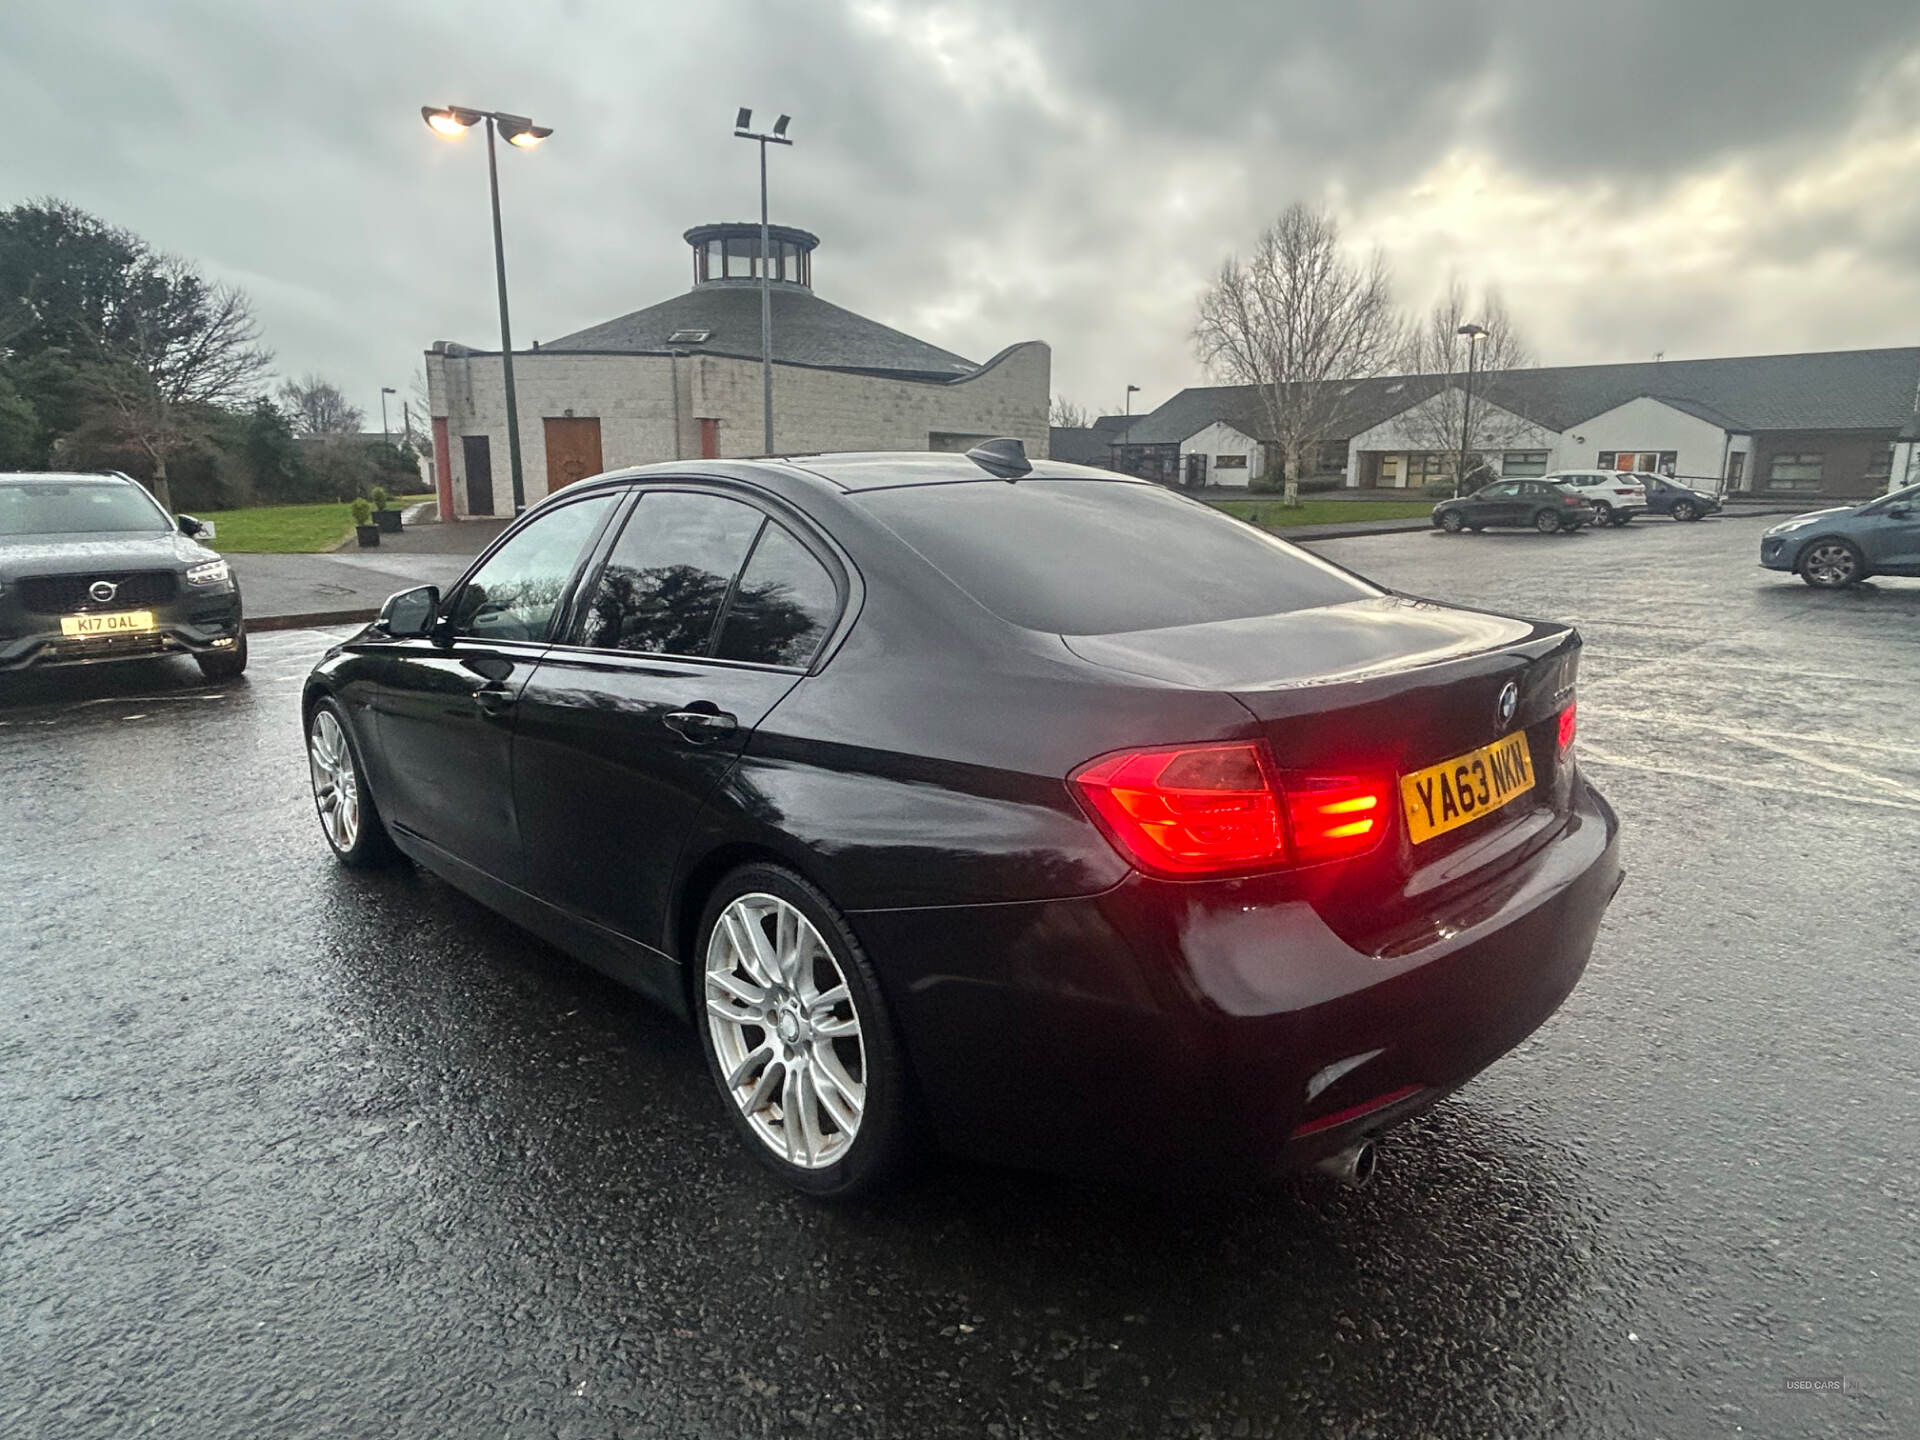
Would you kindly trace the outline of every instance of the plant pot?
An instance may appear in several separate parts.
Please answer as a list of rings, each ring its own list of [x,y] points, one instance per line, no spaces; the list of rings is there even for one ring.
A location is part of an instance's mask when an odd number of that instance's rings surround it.
[[[400,511],[390,509],[374,511],[374,518],[377,528],[384,533],[397,534],[402,530],[402,516]]]
[[[377,548],[380,543],[381,527],[375,524],[356,525],[356,530],[359,546],[363,548]]]

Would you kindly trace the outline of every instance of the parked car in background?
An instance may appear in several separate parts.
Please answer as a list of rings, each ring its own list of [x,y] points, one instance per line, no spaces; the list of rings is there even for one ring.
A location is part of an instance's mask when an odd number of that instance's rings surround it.
[[[1719,513],[1723,507],[1720,497],[1713,493],[1692,488],[1672,478],[1645,472],[1635,472],[1632,478],[1640,483],[1646,496],[1647,510],[1650,515],[1666,515],[1677,521],[1698,520],[1709,514]]]
[[[1548,474],[1544,479],[1571,487],[1587,499],[1594,509],[1596,525],[1624,526],[1647,509],[1646,494],[1635,475],[1607,470],[1573,470]]]
[[[1774,526],[1762,534],[1759,563],[1766,568],[1799,574],[1806,583],[1817,588],[1841,588],[1875,575],[1920,576],[1920,485],[1915,485],[1860,505],[1809,512]]]
[[[1574,489],[1548,480],[1500,480],[1469,495],[1442,501],[1433,508],[1432,524],[1450,533],[1494,527],[1518,526],[1532,528],[1544,534],[1569,532],[1595,520],[1596,512],[1585,496]]]
[[[524,514],[444,596],[430,586],[393,596],[377,623],[329,650],[306,682],[302,714],[316,806],[326,841],[348,866],[403,853],[495,909],[686,1016],[698,1029],[716,1094],[746,1147],[788,1184],[815,1194],[848,1194],[891,1174],[920,1130],[987,1160],[1180,1186],[1318,1164],[1351,1182],[1368,1173],[1373,1135],[1427,1109],[1536,1029],[1577,983],[1620,875],[1615,817],[1574,763],[1576,630],[1400,596],[1160,485],[1026,456],[1015,441],[968,452],[661,464],[573,483]]]
[[[227,562],[201,542],[214,538],[214,526],[186,515],[174,517],[138,482],[118,473],[0,474],[0,670],[138,659],[173,654],[192,655],[208,680],[229,680],[244,672],[248,655],[240,592]]]

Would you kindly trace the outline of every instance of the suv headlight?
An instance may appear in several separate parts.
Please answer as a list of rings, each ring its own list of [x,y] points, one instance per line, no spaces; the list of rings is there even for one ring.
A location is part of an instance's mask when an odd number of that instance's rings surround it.
[[[230,576],[229,565],[223,558],[192,565],[186,572],[186,578],[189,585],[197,587],[210,587],[227,583]]]

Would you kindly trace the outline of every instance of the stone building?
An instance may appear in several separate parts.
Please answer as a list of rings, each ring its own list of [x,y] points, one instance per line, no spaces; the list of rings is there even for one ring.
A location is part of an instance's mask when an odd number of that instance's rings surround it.
[[[528,504],[568,483],[612,468],[678,459],[764,454],[758,223],[702,225],[687,231],[694,284],[683,295],[513,354],[525,493]],[[963,450],[987,437],[1017,436],[1035,457],[1047,454],[1051,351],[1040,341],[1019,342],[979,364],[823,300],[813,291],[813,233],[773,225],[768,244],[773,336],[774,450],[781,455],[856,450]],[[508,514],[512,509],[505,399],[500,354],[441,340],[425,356],[442,511],[460,516]]]

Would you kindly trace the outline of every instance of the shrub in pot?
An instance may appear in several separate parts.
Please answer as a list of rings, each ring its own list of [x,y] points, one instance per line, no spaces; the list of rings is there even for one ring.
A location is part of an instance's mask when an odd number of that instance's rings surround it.
[[[370,523],[374,512],[372,505],[364,498],[355,498],[349,507],[356,529],[359,545],[363,548],[373,548],[379,546],[380,526]]]
[[[402,528],[400,511],[389,508],[390,496],[384,488],[376,486],[368,492],[373,508],[373,519],[379,529],[386,533],[399,533]]]

